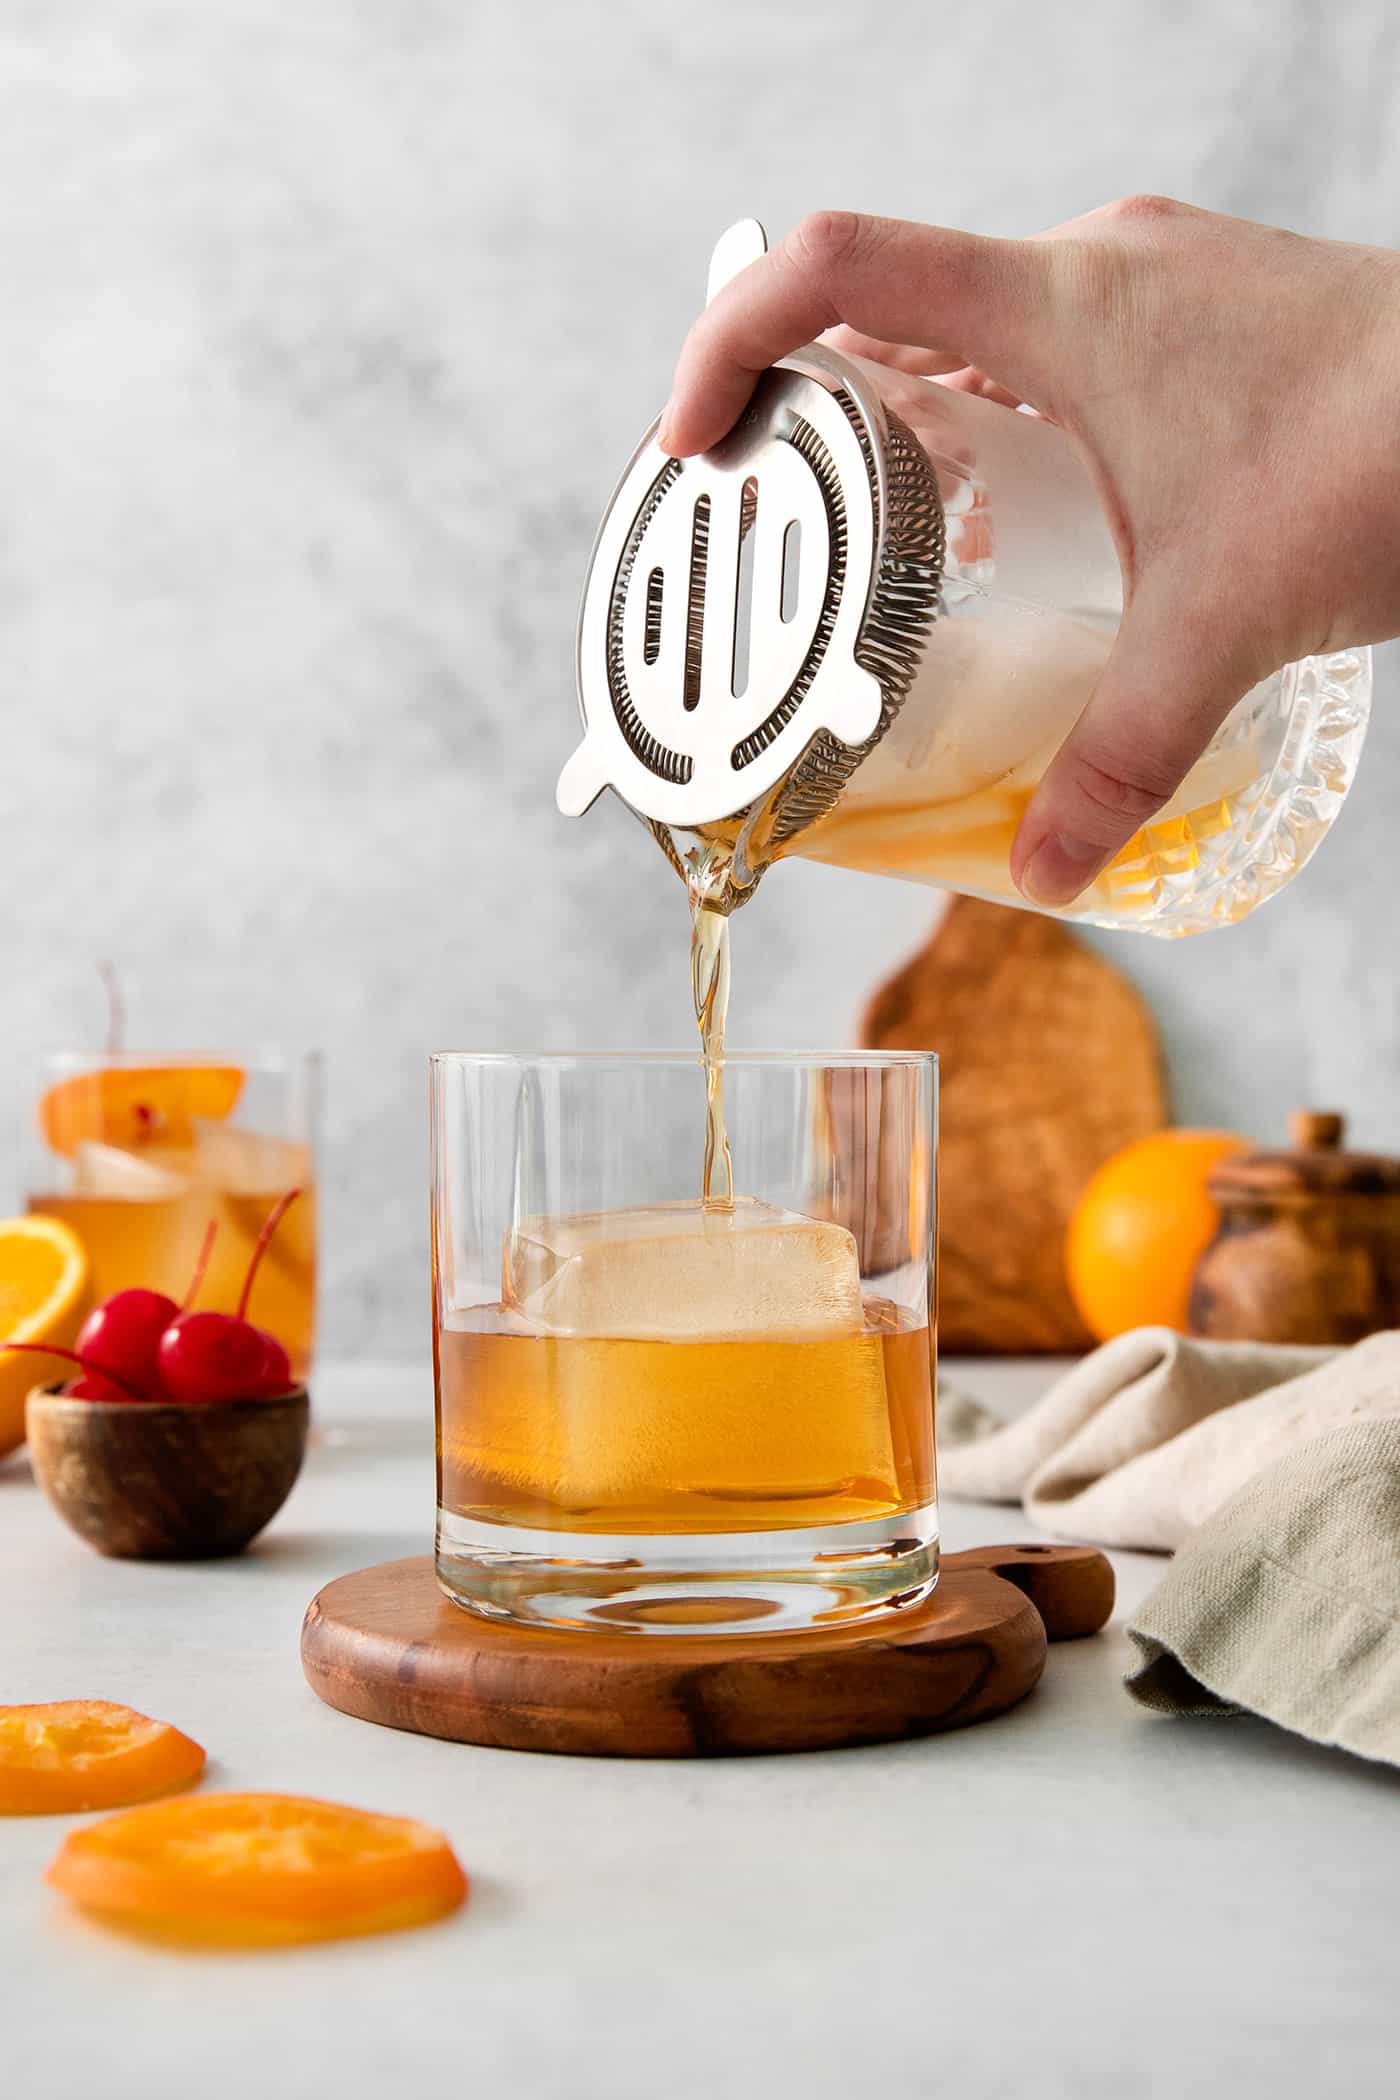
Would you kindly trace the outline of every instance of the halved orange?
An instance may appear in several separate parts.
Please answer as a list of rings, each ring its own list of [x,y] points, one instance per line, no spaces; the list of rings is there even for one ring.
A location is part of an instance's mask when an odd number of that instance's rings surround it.
[[[125,1706],[100,1700],[74,1700],[0,1707],[0,1814],[66,1813],[121,1806],[186,1787],[198,1777],[206,1761],[203,1748],[169,1724],[149,1718]]]
[[[145,1934],[197,1944],[266,1946],[395,1930],[431,1922],[460,1907],[468,1882],[445,1836],[416,1821],[307,1798],[261,1793],[206,1793],[148,1805],[77,1830],[67,1838],[46,1875],[51,1884],[106,1921]]]
[[[230,1115],[242,1090],[245,1074],[239,1067],[213,1065],[114,1067],[75,1074],[46,1090],[38,1105],[39,1126],[51,1151],[72,1158],[82,1143],[91,1142],[138,1150],[149,1145],[184,1148],[193,1144],[195,1118],[219,1121]]]
[[[87,1310],[89,1298],[89,1265],[84,1247],[70,1226],[58,1219],[39,1214],[0,1221],[0,1457],[24,1442],[26,1397],[32,1386],[43,1382],[43,1360],[2,1346],[10,1341],[71,1347]],[[54,1376],[66,1375],[58,1362],[51,1367]]]

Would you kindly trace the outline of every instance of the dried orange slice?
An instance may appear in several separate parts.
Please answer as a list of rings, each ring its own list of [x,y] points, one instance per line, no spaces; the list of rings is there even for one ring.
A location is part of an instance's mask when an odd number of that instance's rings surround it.
[[[188,1943],[260,1946],[368,1934],[421,1925],[457,1910],[467,1894],[467,1880],[445,1836],[416,1821],[307,1798],[261,1793],[206,1793],[134,1809],[71,1833],[47,1873],[50,1883],[106,1921],[149,1935]]]
[[[71,1347],[89,1304],[89,1265],[83,1245],[71,1228],[60,1219],[37,1215],[0,1221],[0,1344],[10,1341]],[[26,1397],[31,1387],[43,1381],[43,1360],[0,1347],[0,1457],[24,1442]],[[51,1367],[55,1376],[64,1375],[61,1364]]]
[[[79,1073],[50,1087],[37,1105],[40,1128],[51,1151],[72,1158],[82,1143],[104,1144],[138,1151],[147,1146],[186,1148],[194,1143],[196,1118],[219,1122],[230,1114],[241,1093],[245,1075],[239,1067],[211,1065],[114,1067]]]
[[[76,1700],[0,1707],[0,1814],[67,1813],[120,1806],[186,1787],[198,1777],[205,1763],[205,1750],[175,1728],[121,1705],[99,1700]]]

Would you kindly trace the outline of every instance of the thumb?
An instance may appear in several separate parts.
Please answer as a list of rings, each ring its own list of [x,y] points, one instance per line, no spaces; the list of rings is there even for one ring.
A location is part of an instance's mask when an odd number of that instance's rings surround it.
[[[1195,605],[1189,588],[1155,577],[1135,593],[1093,697],[1042,778],[1021,821],[1012,849],[1010,870],[1020,891],[1033,904],[1059,906],[1070,904],[1144,824],[1171,798],[1226,716],[1260,674],[1248,668],[1225,615]]]

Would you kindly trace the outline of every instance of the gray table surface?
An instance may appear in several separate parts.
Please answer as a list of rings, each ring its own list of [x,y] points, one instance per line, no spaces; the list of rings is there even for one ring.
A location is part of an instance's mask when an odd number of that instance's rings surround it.
[[[378,1729],[330,1712],[302,1683],[296,1641],[305,1602],[335,1572],[426,1549],[432,1500],[429,1380],[420,1371],[358,1366],[317,1380],[322,1439],[280,1520],[242,1561],[201,1568],[103,1562],[59,1527],[19,1459],[0,1465],[0,1699],[110,1696],[174,1721],[210,1748],[212,1785],[308,1792],[427,1819],[448,1831],[474,1881],[468,1908],[424,1932],[267,1955],[171,1954],[124,1941],[75,1915],[39,1879],[70,1819],[14,1819],[0,1826],[0,2094],[148,2099],[463,2092],[507,2100],[698,2100],[946,2093],[974,2100],[1134,2100],[1156,2095],[1382,2096],[1400,2091],[1400,1778],[1248,1720],[1168,1721],[1140,1712],[1120,1689],[1128,1648],[1121,1620],[1161,1572],[1151,1557],[1119,1554],[1120,1612],[1105,1637],[1054,1649],[1038,1692],[1006,1718],[926,1742],[800,1757],[649,1765],[476,1750]],[[1045,1383],[1045,1367],[985,1363],[953,1374],[1009,1412]],[[943,1529],[950,1548],[1029,1534],[1016,1513],[946,1504]]]

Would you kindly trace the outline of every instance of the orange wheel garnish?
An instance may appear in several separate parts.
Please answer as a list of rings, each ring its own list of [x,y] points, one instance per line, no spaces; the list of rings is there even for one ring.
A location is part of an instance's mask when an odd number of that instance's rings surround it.
[[[115,1807],[175,1791],[196,1781],[205,1763],[205,1750],[175,1728],[121,1705],[99,1700],[78,1700],[0,1707],[0,1814],[68,1813]]]
[[[188,1943],[260,1946],[359,1935],[419,1926],[455,1911],[466,1897],[466,1878],[445,1836],[416,1821],[306,1798],[260,1793],[205,1793],[132,1810],[71,1833],[48,1871],[49,1882],[102,1919],[138,1932]]]
[[[89,1263],[82,1243],[66,1222],[45,1216],[0,1220],[0,1457],[24,1442],[26,1398],[37,1379],[34,1357],[4,1346],[10,1342],[71,1348],[90,1302]]]
[[[112,1067],[79,1074],[55,1084],[41,1098],[37,1109],[41,1131],[51,1151],[72,1158],[84,1142],[100,1143],[132,1150],[148,1145],[177,1148],[193,1145],[195,1118],[220,1122],[232,1112],[241,1092],[245,1075],[240,1068],[209,1065],[184,1067]]]

